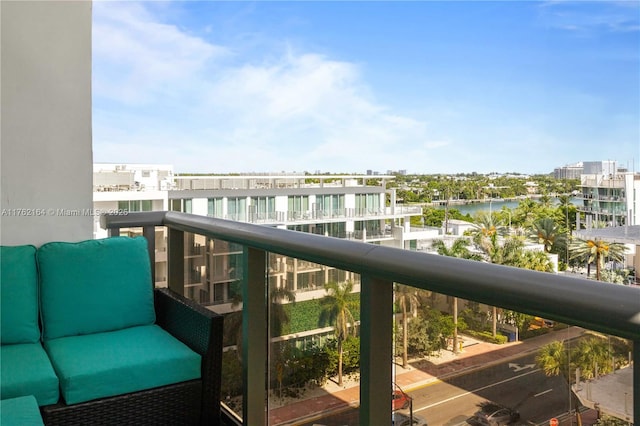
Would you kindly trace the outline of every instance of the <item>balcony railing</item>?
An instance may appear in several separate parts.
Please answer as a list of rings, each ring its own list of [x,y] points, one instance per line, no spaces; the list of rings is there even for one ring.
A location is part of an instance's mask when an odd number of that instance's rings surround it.
[[[640,290],[622,285],[612,285],[581,279],[441,256],[427,256],[421,253],[298,232],[175,212],[151,212],[147,213],[131,213],[126,216],[102,216],[102,226],[116,236],[123,227],[143,227],[145,235],[153,235],[153,226],[166,226],[168,230],[168,284],[171,289],[184,293],[184,232],[191,232],[244,245],[243,315],[243,423],[249,425],[266,425],[268,420],[266,379],[267,368],[269,332],[267,327],[255,327],[267,318],[269,302],[266,289],[267,253],[271,252],[358,273],[361,278],[360,309],[360,425],[380,424],[379,419],[391,418],[391,393],[379,391],[392,388],[392,345],[393,339],[392,316],[394,282],[582,327],[632,340],[634,365],[640,361]],[[636,415],[640,410],[640,368],[633,367],[633,405]],[[148,238],[151,259],[154,255],[154,238]]]

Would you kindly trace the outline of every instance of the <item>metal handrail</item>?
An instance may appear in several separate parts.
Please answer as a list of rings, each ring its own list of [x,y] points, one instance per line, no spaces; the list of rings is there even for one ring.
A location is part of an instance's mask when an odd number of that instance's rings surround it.
[[[251,247],[380,278],[416,287],[546,318],[634,340],[640,340],[640,289],[609,284],[595,281],[441,256],[428,256],[422,253],[311,234],[176,212],[142,212],[125,215],[106,215],[102,217],[103,228],[110,229],[148,225],[162,226],[234,242]]]

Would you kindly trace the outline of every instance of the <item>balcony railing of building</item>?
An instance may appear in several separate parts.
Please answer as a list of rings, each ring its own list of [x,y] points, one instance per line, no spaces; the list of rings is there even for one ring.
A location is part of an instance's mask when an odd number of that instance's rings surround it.
[[[380,419],[391,418],[391,392],[381,392],[380,389],[392,389],[393,285],[398,283],[528,314],[632,340],[635,366],[640,360],[640,290],[626,286],[605,284],[588,280],[440,256],[426,256],[422,253],[261,226],[175,212],[149,212],[125,215],[102,216],[102,226],[116,236],[123,227],[142,227],[149,244],[150,257],[154,256],[154,226],[165,226],[168,230],[168,287],[180,293],[184,293],[184,232],[190,232],[243,245],[243,341],[242,354],[243,398],[242,423],[248,425],[266,425],[268,421],[268,391],[266,386],[269,332],[264,319],[268,317],[267,266],[269,252],[275,253],[358,273],[361,279],[360,308],[360,425],[381,424]],[[633,407],[636,413],[640,412],[640,368],[633,367]]]

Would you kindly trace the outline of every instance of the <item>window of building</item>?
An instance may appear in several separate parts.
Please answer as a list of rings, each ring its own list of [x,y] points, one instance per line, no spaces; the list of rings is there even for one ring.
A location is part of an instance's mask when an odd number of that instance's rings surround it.
[[[188,213],[192,213],[192,199],[174,199],[170,201],[170,210],[175,211]]]
[[[219,197],[220,198],[208,198],[208,216],[219,218],[224,218],[223,205],[223,198]]]
[[[304,218],[304,216],[309,210],[309,196],[288,196],[288,212],[291,217],[295,219]]]
[[[152,211],[152,200],[124,200],[118,202],[118,210],[123,211],[135,212],[146,211]]]
[[[228,218],[232,220],[242,221],[246,221],[247,198],[242,197],[229,197],[228,200],[228,205],[227,210]]]
[[[271,219],[275,218],[275,197],[251,197],[251,221],[258,220]]]

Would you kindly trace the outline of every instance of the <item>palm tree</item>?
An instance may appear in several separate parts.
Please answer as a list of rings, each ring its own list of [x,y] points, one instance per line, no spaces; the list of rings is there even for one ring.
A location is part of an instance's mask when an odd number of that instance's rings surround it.
[[[284,309],[282,301],[295,302],[295,294],[284,287],[279,287],[273,286],[269,293],[270,303],[270,309],[269,313],[270,319],[270,323],[271,337],[276,337],[282,335],[284,326],[290,322],[290,318],[288,312]]]
[[[515,208],[514,215],[514,222],[519,224],[520,226],[527,227],[531,224],[539,208],[539,204],[528,198],[519,202],[518,206]]]
[[[612,371],[612,361],[611,352],[607,343],[604,339],[598,338],[590,338],[581,340],[575,352],[574,358],[576,367],[580,368],[581,374],[584,378],[589,379],[596,377],[597,374],[605,374]]]
[[[522,248],[524,244],[520,238],[514,237],[506,238],[501,244],[498,238],[498,232],[496,227],[495,231],[484,226],[480,230],[474,237],[474,241],[484,253],[487,260],[491,263],[517,267],[520,265],[522,254]],[[497,335],[497,309],[494,305],[492,308],[492,333],[494,337]]]
[[[571,259],[579,259],[586,260],[587,264],[596,263],[596,279],[601,281],[601,270],[604,265],[604,261],[607,257],[612,260],[618,262],[623,262],[626,250],[626,246],[621,243],[610,243],[600,239],[580,239],[576,238],[570,245]]]
[[[408,312],[413,311],[419,304],[419,299],[416,290],[409,286],[399,284],[396,288],[396,293],[397,301],[402,312],[403,345],[402,364],[403,368],[406,368],[408,364]]]
[[[552,249],[556,249],[559,247],[565,247],[562,245],[566,242],[565,234],[552,218],[542,218],[533,223],[533,232],[531,237],[539,243],[544,245],[544,249],[546,253],[550,253]]]
[[[443,240],[434,240],[431,247],[436,249],[438,254],[446,256],[475,260],[481,260],[481,256],[471,253],[468,247],[470,242],[464,238],[457,238],[449,248]],[[454,330],[453,335],[453,353],[457,354],[459,350],[458,347],[458,298],[453,296],[453,305],[452,309],[453,313]]]
[[[351,330],[355,331],[355,328],[349,326],[355,322],[352,314],[350,310],[353,306],[353,302],[348,298],[353,289],[353,284],[350,280],[343,283],[329,282],[324,285],[327,294],[320,300],[321,312],[319,321],[321,325],[328,323],[333,324],[337,342],[338,354],[338,385],[342,386],[343,341],[349,336]]]
[[[561,341],[555,341],[541,347],[535,359],[538,366],[547,376],[556,376],[562,373],[563,374],[568,375],[569,369],[567,363],[567,354],[564,345]]]

